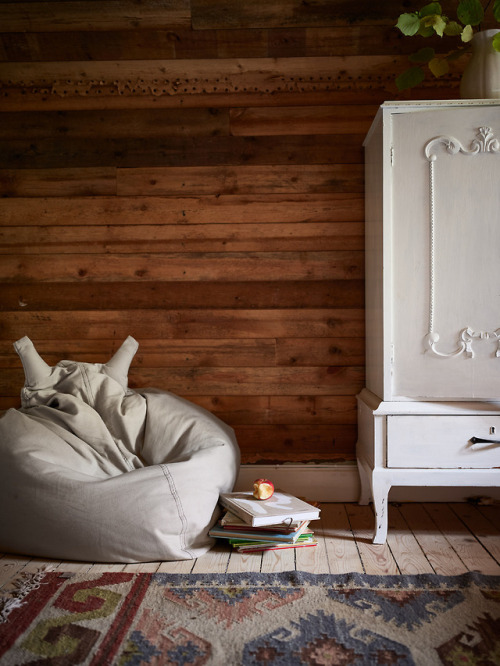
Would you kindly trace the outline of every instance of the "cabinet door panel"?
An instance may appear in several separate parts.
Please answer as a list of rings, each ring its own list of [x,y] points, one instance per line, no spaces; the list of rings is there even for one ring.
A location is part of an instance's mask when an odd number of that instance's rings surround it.
[[[392,124],[394,159],[392,170],[392,257],[393,277],[389,299],[392,305],[392,339],[394,347],[392,374],[392,399],[480,399],[500,396],[500,166],[500,114],[498,107],[443,109],[394,114]]]

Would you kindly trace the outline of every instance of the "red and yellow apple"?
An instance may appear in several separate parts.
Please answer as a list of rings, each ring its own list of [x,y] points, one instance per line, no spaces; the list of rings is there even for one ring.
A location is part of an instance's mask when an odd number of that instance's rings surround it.
[[[273,495],[274,491],[274,484],[270,480],[263,478],[259,478],[254,481],[253,486],[253,497],[259,500],[264,500],[269,499]]]

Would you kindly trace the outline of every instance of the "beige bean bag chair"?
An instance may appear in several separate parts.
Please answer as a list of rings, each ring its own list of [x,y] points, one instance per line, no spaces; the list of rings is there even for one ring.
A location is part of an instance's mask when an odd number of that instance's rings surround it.
[[[0,551],[63,559],[103,562],[127,562],[192,559],[205,553],[214,543],[206,534],[218,517],[218,494],[232,490],[239,468],[239,451],[232,429],[205,410],[167,392],[151,389],[133,391],[127,388],[128,369],[139,344],[130,336],[107,364],[62,361],[52,368],[43,361],[28,338],[24,337],[13,345],[23,361],[26,382],[21,394],[22,409],[9,409],[0,420]]]

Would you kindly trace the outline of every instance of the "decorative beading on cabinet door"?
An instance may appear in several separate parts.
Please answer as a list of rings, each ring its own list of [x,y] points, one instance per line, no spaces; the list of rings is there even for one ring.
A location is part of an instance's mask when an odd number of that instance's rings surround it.
[[[469,149],[465,148],[459,140],[451,136],[441,135],[430,140],[425,147],[425,155],[429,163],[430,228],[430,268],[429,321],[428,333],[425,338],[426,347],[435,354],[442,357],[454,357],[463,353],[470,358],[474,357],[472,342],[476,340],[497,340],[495,357],[500,357],[500,328],[493,331],[475,331],[468,325],[458,332],[456,349],[450,352],[439,351],[436,346],[441,336],[434,330],[435,307],[435,234],[436,226],[435,203],[435,167],[437,160],[436,149],[442,144],[450,155],[462,153],[470,157],[482,153],[496,153],[500,155],[500,142],[489,127],[480,127],[477,131],[477,136],[471,143]]]

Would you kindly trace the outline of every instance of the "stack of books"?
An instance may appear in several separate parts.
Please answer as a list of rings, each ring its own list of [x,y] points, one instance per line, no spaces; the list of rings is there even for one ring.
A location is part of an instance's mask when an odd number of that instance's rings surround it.
[[[208,532],[213,538],[226,539],[238,552],[259,552],[288,548],[311,547],[318,545],[310,528],[308,523],[319,518],[320,508],[289,494],[277,491],[267,500],[254,499],[252,491],[222,494],[219,501],[226,511],[221,520]]]

